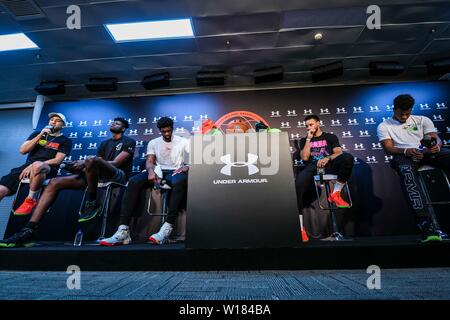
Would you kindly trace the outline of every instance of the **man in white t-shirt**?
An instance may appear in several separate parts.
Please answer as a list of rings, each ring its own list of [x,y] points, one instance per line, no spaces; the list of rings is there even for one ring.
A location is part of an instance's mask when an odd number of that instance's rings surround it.
[[[187,182],[189,166],[186,163],[188,159],[190,140],[173,134],[173,120],[167,117],[163,117],[157,122],[157,126],[161,133],[161,137],[151,140],[148,144],[147,149],[146,170],[136,175],[129,180],[127,188],[123,197],[121,210],[119,227],[116,233],[111,237],[100,242],[100,245],[109,246],[128,244],[131,242],[129,226],[130,221],[138,206],[141,192],[144,189],[152,188],[155,183],[160,183],[163,179],[171,188],[171,193],[169,202],[167,219],[158,232],[150,236],[149,239],[153,244],[164,244],[168,239],[173,229],[173,225],[176,221],[177,215],[186,199],[187,193]],[[154,170],[157,165],[162,169],[162,177],[157,175]]]
[[[418,219],[418,224],[423,234],[422,239],[423,242],[442,240],[437,230],[434,230],[428,210],[427,210],[424,197],[418,183],[418,179],[417,170],[420,165],[426,164],[449,171],[450,169],[450,150],[442,148],[442,142],[437,134],[433,123],[429,118],[422,116],[411,115],[413,107],[415,102],[413,97],[408,94],[398,95],[394,100],[394,104],[393,117],[386,120],[379,124],[377,131],[378,137],[386,153],[393,156],[391,166],[397,171],[400,176],[402,189],[408,200]],[[429,147],[422,145],[427,143]],[[429,143],[424,142],[420,142],[425,140]]]

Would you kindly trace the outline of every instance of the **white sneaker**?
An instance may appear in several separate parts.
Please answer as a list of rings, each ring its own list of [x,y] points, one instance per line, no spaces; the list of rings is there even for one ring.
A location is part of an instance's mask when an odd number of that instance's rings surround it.
[[[111,237],[100,241],[100,245],[105,246],[109,246],[126,245],[130,243],[131,243],[130,231],[129,230],[128,226],[124,225],[120,225],[118,229],[115,234]]]
[[[149,237],[149,241],[153,243],[154,244],[162,244],[166,243],[173,229],[173,228],[172,224],[165,222],[160,229],[158,233],[154,234],[153,235]]]

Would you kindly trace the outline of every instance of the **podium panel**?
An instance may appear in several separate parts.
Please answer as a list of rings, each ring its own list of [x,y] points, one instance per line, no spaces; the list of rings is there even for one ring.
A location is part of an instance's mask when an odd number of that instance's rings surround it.
[[[264,133],[230,134],[214,136],[204,135],[195,135],[191,141],[191,166],[189,174],[186,226],[186,248],[254,248],[277,247],[294,247],[301,244],[299,219],[298,214],[291,157],[287,133]]]

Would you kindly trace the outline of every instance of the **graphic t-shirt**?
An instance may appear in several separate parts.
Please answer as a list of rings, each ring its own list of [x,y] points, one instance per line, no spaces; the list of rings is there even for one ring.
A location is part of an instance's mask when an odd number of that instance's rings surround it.
[[[49,160],[54,158],[58,152],[64,153],[67,157],[69,155],[72,147],[72,141],[64,135],[60,135],[56,137],[51,135],[47,135],[41,138],[32,151],[29,152],[26,162],[26,164],[30,164],[36,161],[44,161]],[[37,131],[31,134],[26,140],[31,140],[41,133]]]
[[[319,137],[313,137],[310,142],[310,159],[306,162],[316,162],[321,159],[332,154],[333,154],[333,149],[340,146],[337,136],[333,134],[323,132]],[[302,150],[306,143],[306,138],[301,138],[299,145],[300,150]]]
[[[181,167],[188,161],[189,149],[190,141],[187,139],[173,134],[171,142],[165,142],[162,136],[152,140],[148,143],[147,150],[147,155],[156,155],[156,164],[160,166],[162,170],[175,170]]]
[[[388,139],[392,139],[395,147],[402,148],[416,148],[420,146],[420,142],[423,138],[425,134],[437,131],[432,121],[428,117],[411,115],[404,124],[392,118],[387,119],[378,125],[377,134],[380,141]]]
[[[97,156],[101,157],[107,161],[112,161],[123,151],[128,152],[131,156],[127,158],[127,160],[118,167],[124,171],[128,178],[132,171],[132,166],[135,149],[136,145],[136,141],[126,136],[122,136],[119,140],[114,140],[111,138],[102,142],[97,152]]]

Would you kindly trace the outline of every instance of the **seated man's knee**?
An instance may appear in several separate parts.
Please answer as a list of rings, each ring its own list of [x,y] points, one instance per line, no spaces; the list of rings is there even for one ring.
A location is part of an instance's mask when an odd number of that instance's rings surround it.
[[[49,182],[47,187],[45,188],[51,191],[55,191],[60,189],[61,187],[61,180],[58,178],[51,178]]]
[[[342,153],[341,157],[343,157],[343,160],[349,162],[353,163],[354,157],[349,153],[345,152],[343,153]]]
[[[99,160],[99,158],[95,156],[90,157],[86,158],[85,163],[85,168],[88,170],[92,168],[98,164]]]
[[[43,162],[39,161],[35,161],[32,165],[32,167],[34,171],[35,172],[39,172],[44,168],[45,164]]]

